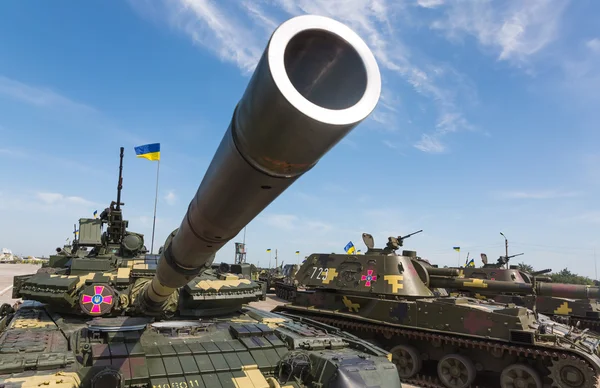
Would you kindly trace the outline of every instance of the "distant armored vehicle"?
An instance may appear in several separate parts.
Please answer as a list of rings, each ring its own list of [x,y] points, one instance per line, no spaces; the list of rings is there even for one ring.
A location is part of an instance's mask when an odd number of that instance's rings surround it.
[[[561,284],[553,283],[550,277],[541,275],[552,271],[547,269],[531,274],[520,270],[514,265],[509,266],[506,256],[501,256],[496,264],[488,263],[486,254],[482,254],[483,266],[479,268],[471,267],[460,268],[461,276],[468,278],[474,278],[506,283],[500,289],[495,287],[493,292],[486,289],[462,286],[448,291],[459,291],[480,299],[492,299],[498,302],[513,303],[533,309],[540,313],[550,316],[553,320],[574,325],[596,331],[600,331],[600,304],[594,291],[598,287],[583,285]]]
[[[295,277],[299,267],[297,264],[289,264],[284,266],[282,272],[283,278],[275,283],[275,292],[277,297],[287,300],[292,300],[295,296],[296,291],[298,288],[298,283]]]

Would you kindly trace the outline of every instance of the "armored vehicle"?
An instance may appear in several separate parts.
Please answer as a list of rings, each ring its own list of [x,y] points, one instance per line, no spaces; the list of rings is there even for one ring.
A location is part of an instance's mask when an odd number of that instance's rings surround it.
[[[276,292],[276,284],[284,279],[285,275],[284,275],[282,270],[282,266],[276,266],[275,268],[271,268],[265,269],[259,273],[259,281],[264,283],[267,291],[267,293],[272,293]]]
[[[49,274],[35,283],[24,281],[18,290],[26,300],[18,310],[2,309],[0,344],[0,387],[83,387],[102,388],[129,387],[377,387],[394,388],[400,385],[397,370],[387,352],[369,343],[335,328],[288,314],[277,314],[241,306],[234,311],[220,311],[224,289],[249,279],[193,280],[209,271],[217,252],[298,178],[314,166],[322,156],[371,113],[379,99],[381,83],[378,67],[373,55],[361,38],[343,24],[324,17],[307,15],[289,19],[275,30],[242,98],[235,109],[231,122],[178,229],[168,237],[151,276],[136,277],[131,288],[132,277],[151,268],[133,266],[129,268],[108,266],[101,257],[71,257],[70,274]],[[194,304],[218,299],[210,310]],[[197,300],[192,291],[196,289],[212,292]],[[99,266],[93,276],[80,276],[92,266]]]
[[[517,305],[483,301],[466,297],[436,297],[430,288],[448,288],[450,282],[469,283],[490,290],[505,283],[474,279],[458,278],[458,270],[423,265],[414,251],[404,250],[400,256],[395,253],[402,245],[403,237],[390,237],[385,248],[375,250],[372,236],[364,233],[363,238],[368,249],[364,255],[312,254],[298,271],[297,281],[314,288],[307,291],[298,290],[293,303],[276,307],[272,312],[296,314],[346,330],[391,352],[403,382],[430,387],[462,388],[471,386],[486,387],[578,387],[595,388],[600,370],[600,337],[573,327],[551,321],[548,317]]]
[[[291,301],[295,297],[295,293],[298,288],[298,283],[295,277],[299,267],[297,264],[289,264],[284,266],[282,272],[283,278],[275,283],[275,290],[276,296],[285,300]]]
[[[64,313],[86,313],[79,308],[86,303],[79,298],[85,290],[92,291],[94,283],[102,283],[119,302],[103,308],[110,310],[111,315],[130,314],[136,309],[131,303],[131,295],[155,275],[159,255],[148,254],[142,234],[127,230],[129,223],[123,217],[121,198],[123,186],[123,147],[121,147],[117,191],[117,202],[113,201],[109,207],[101,213],[99,218],[83,218],[79,220],[79,229],[74,226],[74,238],[71,245],[56,249],[57,254],[50,256],[48,263],[32,275],[23,275],[15,277],[13,289],[13,298],[31,299],[51,304],[54,311]],[[178,300],[172,298],[170,308],[165,310],[165,314],[174,314],[176,310],[186,310],[186,314],[198,315],[209,315],[216,312],[235,311],[241,304],[264,298],[265,292],[263,285],[250,280],[248,264],[231,266],[225,263],[214,265],[188,282],[182,289]],[[98,310],[103,306],[89,306]],[[227,286],[223,288],[222,281],[227,281]],[[102,231],[106,225],[106,231]]]
[[[542,314],[550,316],[553,320],[574,325],[596,331],[600,331],[600,303],[598,299],[597,287],[585,285],[579,285],[551,283],[551,278],[542,274],[549,273],[552,269],[546,269],[532,274],[519,270],[517,266],[508,264],[508,259],[514,256],[501,256],[495,264],[488,263],[487,255],[481,254],[484,265],[480,268],[470,267],[460,268],[460,276],[501,282],[506,282],[500,291],[497,287],[491,293],[485,289],[460,286],[460,288],[450,289],[450,292],[456,291],[470,295],[480,299],[490,298],[498,302],[513,303],[533,309]]]

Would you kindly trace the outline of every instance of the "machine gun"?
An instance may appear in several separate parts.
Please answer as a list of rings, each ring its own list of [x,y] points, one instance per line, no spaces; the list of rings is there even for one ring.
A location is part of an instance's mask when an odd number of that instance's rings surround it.
[[[414,232],[404,236],[392,237],[388,237],[388,241],[384,250],[390,252],[394,252],[400,248],[401,247],[403,247],[403,243],[405,239],[422,232],[424,230],[421,230]]]
[[[512,258],[523,255],[525,253],[518,253],[520,254],[516,254],[508,256],[500,256],[498,260],[497,259],[498,264],[498,268],[503,268],[504,266],[507,268],[508,268],[508,264],[511,258]]]

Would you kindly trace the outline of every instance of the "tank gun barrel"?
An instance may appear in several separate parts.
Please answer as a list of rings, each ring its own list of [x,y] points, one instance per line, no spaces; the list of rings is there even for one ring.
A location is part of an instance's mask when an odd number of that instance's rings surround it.
[[[461,274],[460,273],[459,269],[455,268],[444,268],[430,267],[426,267],[426,269],[430,276],[452,277],[457,277]]]
[[[236,106],[229,126],[176,233],[167,240],[159,261],[155,277],[144,288],[141,300],[144,310],[159,310],[175,289],[184,285],[211,264],[217,251],[233,238],[254,218],[303,174],[309,170],[333,147],[372,112],[378,102],[381,90],[381,79],[377,63],[371,51],[360,37],[345,25],[323,16],[304,15],[287,20],[273,32],[243,96]]]
[[[539,296],[560,297],[574,299],[600,299],[600,287],[583,285],[562,284],[538,282],[533,283],[520,283],[482,279],[464,278],[455,278],[436,276],[430,276],[430,286],[436,288],[442,288],[455,289],[460,291],[464,291],[486,293],[509,293],[523,295],[529,295],[534,293]]]

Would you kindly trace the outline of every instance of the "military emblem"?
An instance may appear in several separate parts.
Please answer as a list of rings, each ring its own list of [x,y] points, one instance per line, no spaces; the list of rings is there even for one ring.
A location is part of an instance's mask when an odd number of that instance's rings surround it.
[[[376,281],[377,280],[377,276],[374,274],[374,270],[369,269],[368,271],[367,269],[367,275],[362,275],[361,280],[361,281],[365,281],[365,286],[370,287],[372,281]]]
[[[84,313],[94,316],[106,314],[112,309],[114,302],[113,291],[111,287],[102,285],[96,285],[92,286],[89,286],[84,289],[81,295],[80,302],[80,307]]]

